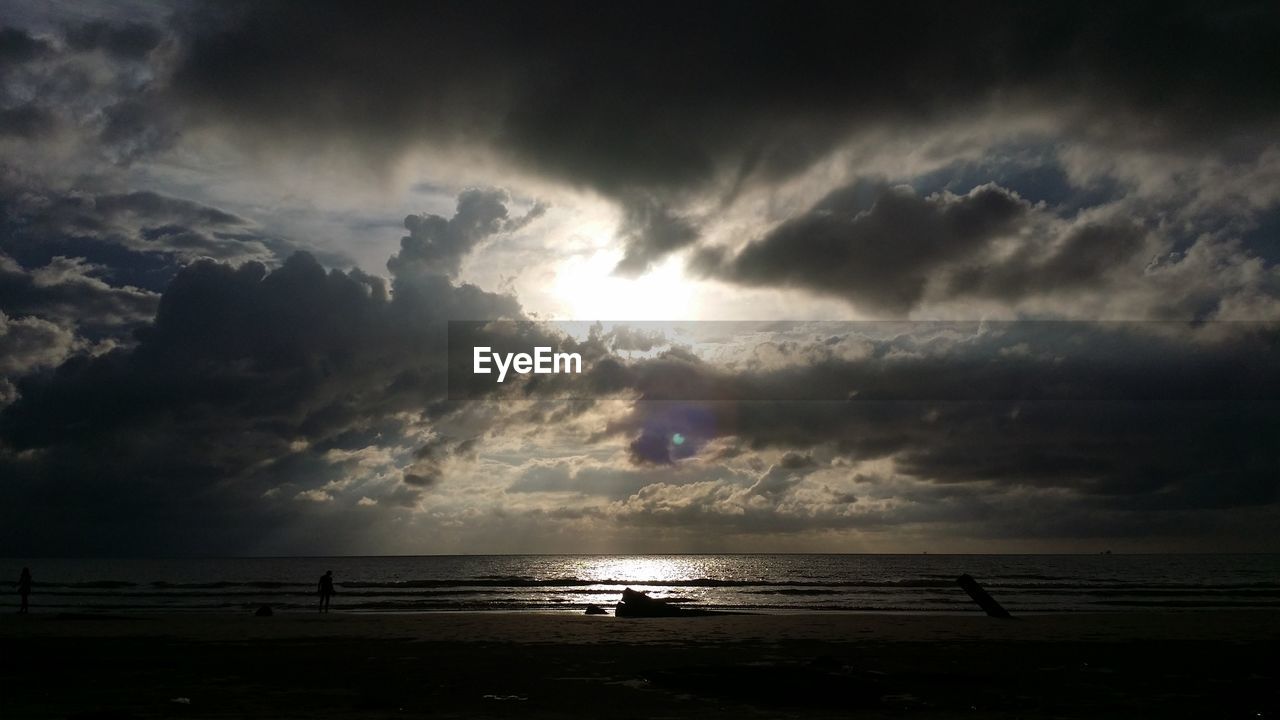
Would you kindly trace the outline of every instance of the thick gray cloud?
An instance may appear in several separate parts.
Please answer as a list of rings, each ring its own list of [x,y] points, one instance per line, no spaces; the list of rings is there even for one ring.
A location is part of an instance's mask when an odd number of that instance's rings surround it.
[[[36,316],[54,320],[66,327],[80,327],[99,334],[120,326],[127,330],[149,320],[154,314],[158,299],[156,294],[135,287],[111,285],[101,279],[103,269],[86,263],[81,260],[57,256],[46,265],[26,270],[6,255],[0,254],[0,309],[13,315]]]
[[[872,351],[860,359],[807,362],[775,369],[731,371],[684,357],[641,361],[629,369],[629,382],[643,391],[643,399],[613,431],[632,438],[631,451],[637,463],[673,464],[697,456],[711,441],[728,438],[749,448],[809,449],[827,447],[855,461],[892,460],[899,473],[930,482],[1061,488],[1084,495],[1112,497],[1115,505],[1155,503],[1181,509],[1274,503],[1277,499],[1277,457],[1264,431],[1280,406],[1274,325],[1229,325],[1228,339],[1188,342],[1184,333],[1171,337],[1160,332],[1189,326],[1149,324],[1011,323],[957,344],[919,343],[930,334],[926,325],[897,339],[871,341]]]
[[[119,24],[114,24],[101,20],[68,27],[65,32],[66,41],[71,48],[80,51],[100,50],[120,59],[129,60],[142,60],[161,43],[164,36],[160,29],[146,23],[130,22]]]
[[[626,245],[626,253],[617,266],[616,271],[625,276],[639,275],[649,268],[651,263],[674,251],[693,244],[698,238],[698,229],[692,221],[676,214],[669,208],[649,198],[627,200],[623,204],[624,215],[620,234]]]
[[[53,130],[56,120],[52,114],[46,110],[33,104],[17,107],[0,109],[0,137],[9,136],[24,139],[34,139]]]
[[[1077,5],[802,4],[602,6],[583,3],[258,3],[155,6],[143,25],[107,5],[76,14],[34,5],[11,15],[35,26],[0,30],[0,548],[44,553],[344,550],[352,538],[386,538],[417,522],[505,538],[509,527],[717,536],[911,528],[976,538],[1224,534],[1232,518],[1273,546],[1277,459],[1267,434],[1277,408],[1274,326],[1207,324],[853,328],[784,341],[758,340],[745,356],[713,358],[656,334],[615,326],[572,339],[528,316],[515,296],[466,283],[573,285],[598,254],[621,249],[616,275],[635,276],[681,252],[728,308],[750,297],[780,298],[770,317],[797,307],[870,317],[1276,319],[1280,276],[1269,248],[1277,203],[1279,13],[1268,3]],[[404,216],[394,186],[428,165],[413,201],[437,202],[469,183],[512,182],[512,187],[462,191],[454,211],[408,215],[386,279],[353,269],[316,215],[359,217],[360,242],[381,248],[382,217]],[[448,355],[481,343],[504,353],[547,344],[582,352],[588,373],[494,384],[449,376]],[[617,206],[619,248],[601,245],[596,195]],[[544,204],[513,211],[541,192],[565,199],[543,235]],[[519,267],[480,267],[503,255],[518,244]],[[479,321],[446,338],[449,320]],[[799,291],[753,293],[729,285]]]
[[[0,139],[33,140],[50,133],[56,128],[57,119],[51,111],[32,98],[30,94],[22,94],[16,97],[10,88],[10,77],[19,74],[25,65],[52,55],[55,50],[47,40],[35,37],[20,29],[11,27],[0,27]]]
[[[0,312],[0,376],[26,374],[36,368],[58,365],[70,352],[74,345],[74,335],[53,323],[36,318],[12,319]]]
[[[103,341],[130,346],[134,330],[155,317],[160,291],[185,264],[201,256],[240,261],[253,258],[267,260],[288,249],[289,243],[260,233],[247,220],[210,206],[149,191],[95,192],[52,189],[33,182],[22,183],[11,174],[0,185],[0,310],[12,317],[30,317],[50,321],[85,340],[85,347]]]
[[[1144,247],[1144,230],[1131,222],[1120,221],[1109,224],[1089,224],[1070,230],[1044,257],[1037,257],[1032,244],[1024,245],[1010,257],[989,265],[971,265],[957,272],[950,280],[949,294],[953,296],[975,295],[1013,302],[1031,295],[1048,294],[1064,289],[1088,288],[1097,284],[1116,268],[1130,262]]]
[[[728,260],[722,260],[713,253],[704,254],[699,263],[703,272],[746,284],[798,287],[835,295],[872,310],[900,314],[910,310],[923,298],[925,287],[942,267],[973,255],[993,241],[1014,235],[1024,226],[1031,209],[1029,204],[999,187],[990,185],[976,188],[967,195],[921,198],[908,188],[886,188],[869,208],[861,207],[854,194],[837,192],[820,202],[806,214],[784,223]]]
[[[426,274],[440,274],[450,277],[456,276],[463,258],[480,242],[496,234],[517,230],[542,214],[546,207],[536,203],[525,216],[517,218],[509,217],[506,205],[510,199],[505,191],[472,189],[465,191],[459,196],[455,216],[447,219],[438,215],[410,215],[405,220],[405,228],[411,233],[402,239],[399,253],[392,257],[387,264],[389,270],[398,277]]]
[[[17,390],[9,379],[28,375],[38,370],[59,365],[73,352],[79,349],[77,340],[73,332],[54,323],[36,317],[10,318],[0,310],[0,407],[16,399]]]
[[[264,3],[191,9],[178,24],[185,51],[170,92],[198,120],[288,144],[315,147],[333,138],[362,145],[371,156],[391,159],[414,143],[471,144],[489,148],[536,172],[595,188],[627,207],[627,259],[619,269],[628,273],[691,241],[692,226],[675,220],[683,203],[676,193],[735,190],[750,182],[769,182],[804,169],[862,131],[943,127],[969,114],[1052,115],[1063,136],[1138,147],[1208,150],[1227,137],[1247,141],[1275,131],[1279,96],[1265,69],[1276,66],[1280,13],[1266,3],[1140,3],[1117,6],[992,3],[978,8],[925,4],[759,3],[727,13],[722,6],[661,3],[644,10],[576,3],[534,7],[520,2],[435,5],[406,4]],[[654,208],[634,198],[656,197]]]
[[[715,248],[700,250],[691,267],[702,274],[743,284],[794,288],[844,299],[856,308],[881,317],[904,317],[927,300],[936,303],[969,298],[996,300],[1011,308],[1022,300],[1078,290],[1100,291],[1107,288],[1117,270],[1147,260],[1158,246],[1148,241],[1148,231],[1129,217],[1060,223],[1042,208],[995,184],[980,185],[960,197],[946,192],[922,197],[909,187],[882,187],[869,194],[865,183],[859,182],[835,191],[801,215],[783,223],[734,253]]]
[[[19,398],[0,412],[0,464],[5,465],[5,547],[79,547],[75,538],[111,538],[123,552],[141,552],[186,521],[217,535],[219,541],[246,548],[269,532],[279,503],[298,494],[312,500],[330,497],[325,484],[341,468],[324,460],[332,450],[346,453],[401,446],[406,457],[383,462],[399,481],[365,490],[394,507],[413,503],[439,479],[438,456],[466,452],[466,438],[423,438],[431,419],[445,414],[445,321],[451,317],[518,318],[522,310],[513,298],[454,283],[448,277],[458,256],[441,256],[435,273],[419,255],[404,273],[397,264],[392,294],[383,279],[359,272],[326,271],[312,256],[299,252],[273,271],[254,261],[237,266],[202,259],[183,268],[165,288],[152,322],[136,331],[137,343],[92,357],[77,354],[50,372],[27,375],[16,382]],[[152,196],[115,198],[105,204],[114,211],[165,210],[208,215],[208,210]],[[62,495],[66,524],[53,529],[39,511],[54,491]],[[457,216],[442,223],[474,228],[475,195],[463,195]],[[507,212],[501,203],[485,205],[479,226],[489,229]],[[130,522],[116,524],[115,512],[130,512]],[[193,493],[207,498],[199,507],[190,506]],[[233,217],[213,215],[207,221],[235,222]]]
[[[851,325],[847,337],[821,336],[779,348],[782,364],[735,366],[708,362],[679,347],[633,361],[606,357],[605,347],[634,344],[638,332],[593,332],[584,350],[591,373],[556,384],[512,383],[492,406],[541,396],[639,393],[594,441],[619,438],[629,444],[630,468],[603,461],[533,461],[506,490],[511,499],[570,494],[583,499],[564,506],[581,520],[691,531],[694,527],[744,534],[982,523],[975,536],[1048,533],[1007,523],[1009,512],[1043,513],[1053,503],[1091,534],[1122,537],[1172,514],[1186,518],[1233,508],[1269,508],[1277,501],[1277,457],[1266,431],[1280,406],[1273,325],[1050,323]],[[446,402],[443,320],[459,316],[520,318],[515,300],[451,282],[443,272],[397,276],[392,287],[359,272],[326,271],[308,255],[296,255],[274,272],[252,263],[236,267],[204,260],[183,270],[166,289],[154,322],[139,333],[137,347],[66,361],[53,374],[34,375],[16,385],[21,397],[0,415],[10,508],[42,508],[57,487],[79,537],[111,536],[114,548],[145,547],[186,524],[202,526],[221,546],[252,547],[270,525],[307,523],[307,510],[353,494],[372,507],[343,531],[358,536],[387,514],[415,507],[450,482],[446,468],[483,450],[475,430],[452,431],[447,420],[461,405]],[[521,321],[481,329],[485,344],[523,349],[554,334]],[[46,523],[38,530],[12,517],[7,542],[73,547],[72,536]],[[485,421],[479,432],[524,434],[553,423],[541,411]],[[375,461],[395,480],[368,485],[352,463]],[[155,512],[129,511],[129,528],[116,527],[108,508],[144,502]],[[895,479],[859,480],[852,469],[868,462]],[[594,412],[592,402],[577,402],[562,417]],[[851,356],[833,349],[852,343],[864,349]],[[193,492],[206,499],[197,510],[186,501]]]
[[[11,27],[2,27],[0,31],[0,60],[4,61],[4,68],[34,60],[49,53],[53,50],[47,41],[34,37],[22,29]]]
[[[1262,530],[1280,500],[1279,459],[1267,432],[1280,408],[1275,323],[871,323],[845,324],[842,336],[800,331],[800,341],[758,341],[767,363],[710,362],[680,347],[638,360],[597,359],[570,396],[584,398],[602,390],[637,396],[595,441],[624,441],[631,463],[577,456],[530,461],[507,491],[522,496],[548,493],[594,522],[661,529],[681,536],[713,531],[755,536],[853,529],[881,531],[907,527],[984,538],[1142,537],[1147,532],[1188,538],[1201,532],[1239,539],[1255,532],[1258,547],[1270,547],[1275,538]],[[1224,525],[1231,511],[1249,519],[1247,532]]]
[[[92,266],[116,288],[134,286],[158,291],[186,262],[205,257],[231,261],[269,261],[286,256],[297,246],[291,241],[265,233],[248,220],[212,206],[151,191],[111,192],[50,187],[26,178],[0,182],[0,250],[29,270],[52,263],[56,257],[79,259]]]

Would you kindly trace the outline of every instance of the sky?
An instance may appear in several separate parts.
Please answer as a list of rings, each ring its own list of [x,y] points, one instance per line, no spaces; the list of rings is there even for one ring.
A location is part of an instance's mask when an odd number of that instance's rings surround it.
[[[555,552],[1144,552],[1280,551],[1280,347],[1280,10],[1274,3],[580,2],[0,2],[0,556],[384,554]],[[581,353],[582,375],[514,378],[502,385],[458,374],[459,339],[518,352],[542,345]]]

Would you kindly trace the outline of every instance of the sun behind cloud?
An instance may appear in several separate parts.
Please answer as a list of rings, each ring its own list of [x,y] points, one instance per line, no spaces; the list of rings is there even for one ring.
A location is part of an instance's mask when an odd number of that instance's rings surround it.
[[[622,254],[615,250],[602,250],[585,257],[568,258],[556,271],[553,294],[565,311],[564,320],[597,320],[638,321],[699,319],[696,288],[684,275],[681,260],[673,257],[642,276],[631,278],[621,276],[613,272]]]

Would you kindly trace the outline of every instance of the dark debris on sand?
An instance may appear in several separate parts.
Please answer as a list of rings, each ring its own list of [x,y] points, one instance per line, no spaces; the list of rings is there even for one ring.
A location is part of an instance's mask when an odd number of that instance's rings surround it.
[[[627,618],[682,617],[701,617],[740,614],[720,611],[681,608],[668,600],[653,598],[643,592],[636,591],[628,587],[623,590],[621,599],[615,607],[615,616]]]

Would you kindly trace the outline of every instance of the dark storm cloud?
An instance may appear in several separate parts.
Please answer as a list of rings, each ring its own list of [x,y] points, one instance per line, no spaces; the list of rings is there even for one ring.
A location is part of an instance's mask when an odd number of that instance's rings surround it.
[[[650,199],[642,199],[623,202],[623,218],[619,233],[626,246],[626,253],[615,268],[620,274],[631,276],[642,274],[653,262],[672,252],[694,243],[698,238],[698,228],[689,220],[673,213],[671,209]]]
[[[784,223],[725,262],[708,252],[695,265],[705,272],[746,284],[798,287],[841,297],[856,305],[878,311],[906,313],[922,299],[926,285],[942,266],[976,253],[993,240],[1018,232],[1031,209],[1028,203],[998,187],[991,185],[977,187],[967,195],[921,198],[908,188],[885,188],[870,207],[864,209],[853,194],[837,191],[803,215]]]
[[[871,188],[861,180],[834,191],[803,214],[783,223],[733,254],[717,248],[700,249],[690,265],[695,272],[748,285],[788,287],[838,297],[863,310],[882,316],[905,316],[927,299],[935,302],[969,298],[994,299],[1012,307],[1022,300],[1076,290],[1096,290],[1105,287],[1116,269],[1132,264],[1148,246],[1146,228],[1129,218],[1055,224],[1053,216],[1010,191],[993,184],[981,185],[960,196],[944,193],[922,197],[907,186]]]
[[[474,439],[460,440],[443,435],[437,435],[417,449],[414,453],[414,462],[403,474],[404,483],[417,492],[436,486],[444,479],[444,463],[450,456],[466,456],[474,446]]]
[[[1088,224],[1073,230],[1045,258],[1036,258],[1032,247],[1024,245],[1011,257],[986,266],[975,265],[962,268],[952,277],[948,293],[953,296],[977,295],[1012,302],[1034,294],[1049,294],[1057,290],[1092,286],[1108,274],[1111,270],[1130,261],[1143,247],[1144,231],[1129,221],[1107,225]]]
[[[919,342],[930,334],[925,327],[909,336],[874,343],[874,351],[862,359],[805,363],[776,369],[734,372],[684,358],[644,360],[631,366],[631,382],[645,388],[644,398],[612,431],[633,437],[631,449],[636,462],[670,464],[698,455],[698,448],[727,437],[756,450],[828,448],[855,461],[890,459],[903,475],[938,484],[973,484],[991,488],[1060,488],[1113,509],[1151,507],[1181,510],[1276,503],[1280,460],[1267,435],[1280,409],[1280,362],[1274,325],[1228,325],[1229,339],[1190,342],[1172,326],[1142,324],[1012,323],[999,325],[962,343]]]
[[[262,233],[246,219],[212,206],[151,191],[112,192],[51,188],[29,180],[23,182],[8,176],[0,184],[0,249],[29,270],[52,262],[57,257],[80,258],[97,268],[99,276],[116,287],[133,285],[158,291],[183,264],[197,258],[208,257],[229,260],[270,260],[288,255],[295,246],[289,241]]]
[[[135,22],[119,24],[113,24],[106,21],[99,20],[69,27],[65,31],[64,36],[69,46],[78,51],[101,50],[117,58],[127,60],[142,60],[159,45],[163,38],[162,30],[148,24]]]
[[[448,280],[456,255],[443,255],[438,272],[428,272],[424,258],[396,266],[393,295],[382,279],[356,271],[325,270],[311,255],[299,252],[274,271],[255,261],[236,266],[203,259],[183,268],[166,287],[152,322],[136,332],[137,344],[93,357],[76,355],[56,368],[17,380],[18,399],[0,413],[0,464],[5,465],[5,548],[38,547],[41,537],[61,548],[105,538],[133,552],[189,523],[219,536],[219,541],[244,547],[268,533],[272,524],[299,511],[287,509],[294,495],[320,503],[333,496],[324,482],[337,476],[323,459],[329,451],[354,452],[419,443],[420,425],[445,413],[445,320],[454,317],[518,318],[521,311],[514,299]],[[468,439],[436,436],[406,462],[402,484],[365,491],[376,496],[386,490],[389,506],[409,506],[438,480],[440,456],[470,453]],[[198,215],[206,222],[236,225],[238,218],[206,208],[146,194],[112,197],[104,203],[106,213],[137,212]],[[477,211],[476,195],[464,193],[456,216],[443,224],[490,231],[509,226],[504,206],[490,195]],[[37,531],[31,524],[58,495],[67,525]],[[133,518],[125,527],[113,520],[118,511]],[[299,477],[300,463],[311,469]]]
[[[660,336],[615,327],[577,342],[525,317],[517,299],[458,281],[472,253],[528,226],[546,211],[494,188],[463,191],[453,215],[410,215],[387,281],[306,252],[242,214],[130,185],[129,177],[243,195],[227,135],[257,154],[345,152],[388,168],[419,144],[550,179],[601,194],[620,209],[621,275],[635,275],[683,249],[706,276],[748,286],[798,288],[886,317],[983,301],[1018,314],[1031,300],[1064,308],[1081,293],[1109,299],[1162,274],[1169,306],[1208,318],[1233,288],[1248,317],[1273,317],[1277,270],[1231,242],[1236,230],[1265,233],[1277,123],[1280,14],[1272,4],[740,4],[319,3],[182,4],[162,26],[116,21],[52,24],[46,36],[0,29],[0,140],[15,159],[0,164],[0,550],[51,553],[251,552],[272,533],[307,533],[326,521],[333,545],[448,494],[453,522],[498,497],[517,505],[557,492],[610,507],[562,507],[545,516],[744,533],[932,525],[964,526],[970,536],[1123,535],[1221,521],[1226,511],[1275,513],[1279,462],[1270,435],[1280,398],[1274,327],[1018,325],[990,330],[904,326],[898,335],[851,332],[768,346],[749,361],[716,365]],[[460,343],[521,352],[545,344],[583,352],[585,375],[455,386],[446,371],[446,321],[512,319],[474,324]],[[912,148],[900,164],[943,169],[847,183],[815,203],[795,175],[849,152],[937,136],[948,149]],[[527,443],[511,453],[526,472],[509,487],[454,492],[449,472],[489,441],[520,443],[553,435],[594,460],[546,461]],[[737,197],[781,187],[744,236],[718,234]],[[1142,154],[1139,179],[1088,166],[1110,151]],[[1027,146],[991,148],[1030,128]],[[616,392],[621,416],[594,401]]]
[[[0,253],[0,310],[14,316],[36,316],[53,320],[66,327],[80,327],[99,336],[118,326],[128,329],[149,320],[155,312],[157,301],[156,294],[135,287],[110,285],[101,279],[102,269],[75,259],[55,256],[47,265],[25,270],[10,258]]]
[[[73,352],[79,349],[74,332],[47,320],[35,317],[11,318],[0,310],[0,408],[16,399],[17,391],[11,379],[28,375],[35,371],[59,365]]]
[[[755,3],[739,5],[657,3],[644,8],[567,2],[548,5],[496,2],[424,4],[257,3],[189,10],[177,23],[187,49],[175,74],[172,96],[200,119],[289,144],[320,144],[335,136],[389,160],[411,143],[472,143],[492,148],[536,172],[595,188],[628,208],[626,273],[690,242],[696,228],[680,220],[675,194],[780,178],[805,168],[863,129],[940,127],[971,111],[1054,112],[1063,134],[1137,146],[1213,148],[1222,139],[1275,130],[1279,97],[1270,69],[1280,64],[1280,15],[1270,3],[1099,3],[942,5],[935,3]],[[658,198],[652,208],[634,203],[637,196]]]
[[[607,390],[637,390],[643,398],[607,432],[628,438],[634,469],[588,464],[535,467],[509,488],[512,494],[567,492],[610,499],[615,505],[581,513],[634,526],[721,528],[734,533],[783,533],[831,529],[979,523],[978,536],[1029,531],[1001,520],[1026,493],[1052,493],[1060,510],[1101,534],[1122,534],[1143,516],[1275,504],[1277,457],[1268,433],[1280,404],[1274,326],[1088,323],[905,324],[848,331],[869,350],[853,360],[831,353],[835,338],[821,337],[786,349],[787,364],[733,368],[710,364],[677,347],[650,359],[602,361],[610,336],[592,334],[593,367],[612,366]],[[231,546],[251,546],[269,525],[296,526],[338,496],[367,496],[384,510],[361,516],[370,522],[397,508],[412,508],[447,481],[445,463],[474,452],[474,433],[410,438],[409,416],[427,422],[444,414],[442,320],[464,315],[516,316],[514,300],[450,282],[442,272],[396,276],[392,295],[380,280],[357,272],[326,271],[308,255],[296,255],[278,270],[201,261],[178,274],[135,348],[71,360],[17,384],[21,397],[0,415],[9,508],[45,507],[57,497],[78,537],[112,537],[113,548],[134,548],[194,525]],[[415,443],[397,484],[343,490],[341,464],[324,458]],[[912,484],[897,491],[897,509],[876,508],[877,482],[855,492],[823,486],[834,469],[839,462],[887,461]],[[60,537],[49,522],[38,529],[6,517],[6,543],[43,542],[70,548],[69,523]],[[488,328],[485,343],[523,345],[547,332],[518,322]],[[55,338],[32,325],[16,335],[36,358]],[[721,463],[748,461],[742,450],[781,455],[771,466],[752,472]],[[126,527],[109,509],[139,504]],[[529,414],[506,429],[547,424]],[[526,395],[557,391],[529,382]],[[579,378],[591,388],[602,384],[593,372]]]
[[[0,308],[18,328],[56,326],[60,340],[57,344],[59,362],[72,352],[104,351],[113,346],[132,346],[135,330],[151,321],[157,311],[160,289],[193,257],[239,258],[270,255],[268,247],[280,244],[255,234],[247,221],[217,208],[152,192],[99,193],[56,190],[18,181],[19,173],[7,172],[0,184]],[[22,376],[46,363],[9,369],[0,374],[0,382],[12,389]],[[16,392],[9,392],[3,402],[13,401]]]
[[[236,268],[203,260],[181,271],[163,294],[154,322],[141,336],[137,348],[62,367],[53,379],[32,381],[22,400],[7,412],[6,437],[20,447],[38,447],[90,437],[104,430],[88,418],[114,418],[113,425],[128,426],[168,406],[174,409],[191,402],[213,402],[215,406],[252,408],[262,423],[297,410],[297,403],[324,402],[321,390],[325,359],[344,350],[344,339],[368,332],[362,319],[371,313],[377,283],[358,275],[328,274],[309,256],[297,255],[269,275],[261,264],[252,263]],[[79,433],[67,435],[62,428],[77,427]]]
[[[72,346],[79,351],[133,345],[134,331],[152,320],[159,304],[159,292],[188,261],[197,257],[236,259],[272,256],[269,247],[280,247],[284,244],[257,234],[245,220],[217,208],[148,191],[93,193],[55,190],[15,181],[12,173],[0,185],[0,310],[14,320],[50,322],[74,341],[62,346],[64,359]],[[13,388],[25,371],[14,369],[0,375],[0,381]]]
[[[50,322],[35,318],[16,319],[0,313],[0,376],[26,374],[30,369],[57,365],[64,359],[74,341],[73,334]]]
[[[604,433],[626,440],[631,467],[605,466],[579,459],[535,463],[524,470],[509,492],[565,492],[613,499],[609,508],[586,510],[592,517],[638,527],[654,525],[683,531],[711,527],[748,534],[928,526],[960,531],[972,537],[1131,537],[1176,527],[1175,517],[1191,528],[1215,521],[1218,511],[1273,513],[1280,496],[1280,458],[1268,434],[1280,411],[1280,335],[1273,323],[1152,323],[1014,322],[1006,323],[844,323],[843,335],[810,334],[805,342],[769,343],[770,364],[709,363],[678,347],[641,360],[596,359],[577,392],[634,392],[641,398]],[[864,462],[886,473],[848,490]],[[752,465],[772,453],[782,455],[767,471]]]
[[[19,107],[0,109],[0,137],[14,137],[24,139],[33,139],[50,132],[55,128],[56,118],[48,111],[35,105],[25,105]]]
[[[422,390],[430,375],[414,376],[413,353],[428,350],[396,338],[382,281],[355,273],[327,272],[308,256],[298,254],[273,273],[255,262],[236,268],[203,260],[181,271],[166,291],[153,325],[142,334],[135,349],[115,351],[99,358],[74,358],[49,376],[35,376],[19,383],[20,399],[0,414],[0,432],[11,452],[6,459],[19,481],[6,505],[15,509],[40,502],[39,496],[58,487],[86,523],[83,533],[118,532],[115,540],[131,548],[170,524],[157,516],[172,512],[230,533],[238,511],[260,518],[268,509],[257,498],[272,485],[272,469],[287,472],[295,441],[324,443],[385,412],[423,407],[432,396]],[[200,511],[181,509],[193,493],[208,494],[216,481],[256,474],[257,481],[220,495]],[[137,502],[157,509],[136,520],[136,532],[110,528],[112,513]],[[13,517],[10,544],[23,541],[21,517]],[[78,504],[87,496],[102,504],[97,513]],[[226,538],[227,543],[246,542],[246,537]],[[23,459],[22,450],[40,450]]]
[[[180,132],[167,111],[148,92],[135,97],[125,98],[104,107],[102,111],[103,121],[98,137],[99,142],[113,151],[117,164],[126,165],[173,146],[179,138]]]
[[[0,74],[9,67],[36,59],[51,52],[52,48],[47,41],[32,36],[23,30],[11,27],[2,27],[0,31]]]
[[[463,258],[480,242],[496,234],[518,230],[545,212],[545,206],[536,203],[525,216],[510,218],[506,205],[510,201],[507,192],[500,190],[471,189],[463,192],[458,199],[455,215],[448,219],[435,214],[407,216],[403,224],[410,234],[402,238],[400,251],[387,262],[388,269],[398,277],[422,274],[441,274],[452,277],[457,274]]]
[[[16,29],[0,30],[0,137],[20,137],[32,142],[30,147],[14,149],[25,152],[25,161],[35,173],[51,173],[77,164],[90,175],[100,174],[102,165],[126,167],[173,147],[182,133],[176,109],[160,98],[170,62],[168,53],[153,53],[165,42],[166,32],[158,25],[132,21],[96,20],[91,21],[55,22],[39,39]],[[33,163],[30,155],[42,151],[59,160],[54,164]]]

